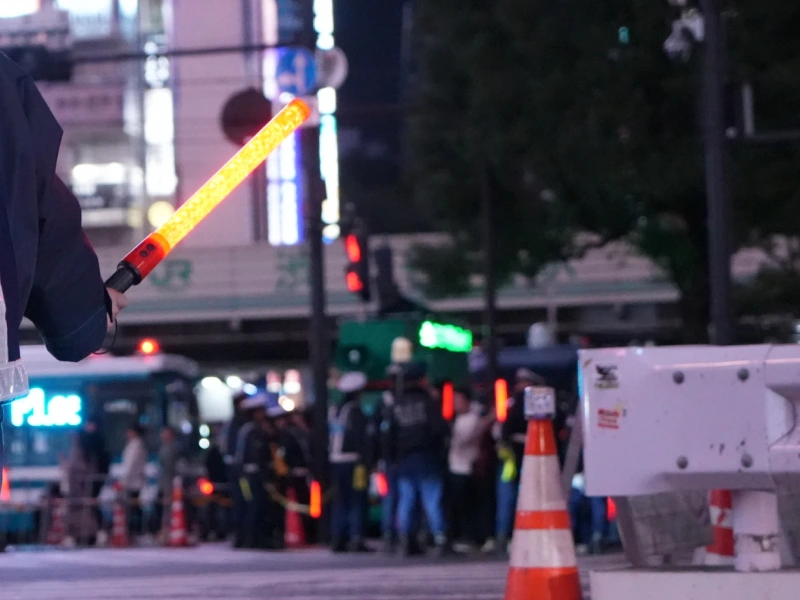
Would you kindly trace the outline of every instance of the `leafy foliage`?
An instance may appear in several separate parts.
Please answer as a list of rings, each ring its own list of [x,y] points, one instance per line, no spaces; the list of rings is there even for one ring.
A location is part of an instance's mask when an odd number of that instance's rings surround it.
[[[707,246],[704,167],[700,114],[700,48],[686,64],[671,62],[661,48],[678,12],[666,3],[649,0],[566,0],[532,3],[527,0],[463,1],[419,0],[417,17],[420,70],[415,109],[407,133],[413,164],[410,179],[418,205],[455,240],[451,248],[428,248],[412,257],[414,266],[426,275],[430,293],[457,294],[476,265],[469,257],[480,249],[479,207],[480,169],[487,166],[498,234],[498,268],[501,278],[517,272],[534,277],[545,264],[582,254],[578,233],[594,233],[595,244],[625,238],[661,266],[682,293],[681,308],[688,340],[704,339],[708,310]],[[758,126],[790,127],[796,122],[800,93],[800,10],[775,0],[759,3],[741,2],[726,12],[732,81],[752,80],[758,100]],[[735,144],[732,152],[731,187],[736,210],[735,245],[768,244],[776,234],[795,235],[800,227],[796,167],[800,153],[795,145],[759,146]],[[631,32],[627,43],[620,39],[620,26]]]

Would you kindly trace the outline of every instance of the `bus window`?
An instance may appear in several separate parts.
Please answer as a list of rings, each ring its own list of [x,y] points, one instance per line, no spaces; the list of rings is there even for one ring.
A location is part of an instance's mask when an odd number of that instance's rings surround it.
[[[153,435],[149,421],[153,406],[157,403],[157,394],[148,380],[124,381],[114,381],[93,383],[87,386],[87,395],[90,399],[94,418],[99,419],[107,450],[113,459],[120,457],[126,442],[126,430],[134,424],[139,424],[146,429],[145,441],[149,451],[156,447],[150,442]],[[158,432],[156,430],[155,435],[157,439]]]

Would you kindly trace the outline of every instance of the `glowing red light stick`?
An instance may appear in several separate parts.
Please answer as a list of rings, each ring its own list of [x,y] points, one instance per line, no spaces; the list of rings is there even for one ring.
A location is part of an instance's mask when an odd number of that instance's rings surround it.
[[[454,388],[452,382],[447,382],[443,385],[442,394],[442,415],[445,420],[449,421],[453,419],[454,413]]]
[[[500,422],[505,422],[507,418],[508,406],[508,388],[506,380],[502,379],[498,379],[495,383],[495,394],[496,412],[497,420]]]
[[[176,211],[168,221],[145,239],[124,258],[113,275],[106,282],[106,286],[122,292],[139,283],[170,253],[172,249],[253,172],[285,139],[302,125],[310,117],[310,109],[302,100],[294,99],[284,108],[222,167],[219,171]]]

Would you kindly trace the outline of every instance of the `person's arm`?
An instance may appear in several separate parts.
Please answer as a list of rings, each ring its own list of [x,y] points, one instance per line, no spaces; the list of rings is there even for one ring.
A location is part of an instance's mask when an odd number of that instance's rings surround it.
[[[123,295],[114,293],[113,297],[105,290],[97,257],[81,228],[81,211],[77,200],[62,181],[56,177],[50,194],[44,194],[40,201],[38,214],[40,231],[33,285],[24,314],[35,324],[49,352],[59,360],[78,361],[101,348],[107,331],[108,319],[126,303]]]
[[[135,458],[131,442],[126,444],[123,449],[121,458],[120,473],[119,479],[124,487],[130,476],[132,469],[133,462]]]

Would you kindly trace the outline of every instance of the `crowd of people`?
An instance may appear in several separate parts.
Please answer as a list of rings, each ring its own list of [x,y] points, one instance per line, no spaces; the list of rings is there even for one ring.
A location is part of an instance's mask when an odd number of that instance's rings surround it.
[[[427,383],[424,365],[408,365],[392,373],[392,388],[384,393],[378,410],[366,410],[362,399],[369,383],[362,372],[349,372],[338,377],[336,397],[332,400],[328,417],[331,494],[329,498],[331,545],[333,552],[366,552],[371,489],[381,491],[381,529],[384,551],[406,555],[421,553],[428,542],[437,554],[477,551],[505,553],[512,535],[527,426],[522,397],[526,386],[546,384],[542,377],[527,369],[518,370],[505,421],[499,422],[491,408],[468,387],[456,388],[453,400],[454,416],[450,423],[443,416],[438,391]],[[225,463],[233,501],[234,543],[235,547],[282,548],[288,501],[307,507],[309,497],[310,427],[303,414],[267,409],[264,396],[249,397],[243,394],[235,398],[235,416],[225,431]],[[568,499],[578,545],[599,553],[608,534],[604,499],[586,499],[579,484]],[[305,516],[306,539],[313,538],[313,520]],[[562,418],[555,425],[565,431],[566,421]]]
[[[522,404],[525,387],[546,384],[543,378],[528,369],[518,370],[505,421],[499,422],[492,407],[467,386],[453,390],[453,419],[445,420],[437,390],[427,383],[424,366],[411,364],[392,372],[392,385],[370,411],[362,399],[369,385],[363,372],[351,372],[340,375],[328,414],[330,488],[323,501],[329,503],[331,544],[333,552],[368,552],[369,511],[379,495],[381,541],[385,551],[414,556],[430,544],[436,554],[458,552],[506,553],[513,529],[527,425]],[[234,399],[234,418],[217,433],[205,455],[206,475],[216,493],[203,512],[203,527],[221,539],[231,534],[235,548],[281,549],[285,546],[287,510],[300,511],[304,539],[316,540],[316,521],[308,515],[311,495],[311,424],[304,413],[269,406],[265,394],[239,394]],[[143,508],[142,492],[147,485],[148,452],[140,426],[131,425],[114,480],[115,498],[124,500],[129,536],[164,541],[169,531],[169,505],[176,476],[181,474],[182,455],[175,430],[165,426],[160,432],[156,497]],[[61,462],[65,476],[60,489],[67,502],[67,544],[102,544],[108,535],[99,495],[109,479],[110,459],[96,420],[89,419],[75,435],[71,451]],[[605,498],[585,498],[579,475],[568,500],[577,545],[599,553],[608,536]],[[566,440],[567,420],[555,421],[562,441]],[[187,518],[192,520],[193,506],[187,502]]]
[[[96,419],[88,419],[75,434],[68,454],[61,459],[62,481],[49,492],[52,498],[63,498],[66,502],[65,536],[63,544],[67,546],[105,544],[108,538],[108,515],[104,513],[104,504],[100,498],[103,488],[110,483],[116,492],[112,500],[121,500],[125,508],[128,534],[130,538],[152,538],[166,539],[168,525],[164,508],[171,498],[172,488],[181,458],[175,431],[167,426],[161,429],[158,462],[157,496],[146,519],[141,494],[147,483],[146,469],[148,462],[148,453],[143,438],[144,430],[137,424],[132,424],[126,432],[126,440],[119,467],[112,478],[110,474],[111,462],[103,434]]]

